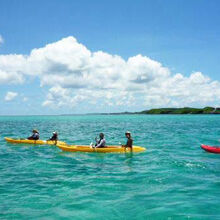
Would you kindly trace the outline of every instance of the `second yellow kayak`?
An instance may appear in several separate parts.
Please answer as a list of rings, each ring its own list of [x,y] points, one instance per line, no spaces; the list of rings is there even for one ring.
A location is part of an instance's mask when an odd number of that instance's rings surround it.
[[[126,148],[119,146],[109,146],[102,148],[92,148],[91,146],[81,145],[65,145],[57,144],[57,145],[62,151],[75,152],[89,152],[106,153],[113,153],[111,152],[119,153],[123,153],[130,152],[130,149],[128,148],[124,149]],[[146,148],[138,146],[133,146],[133,152],[142,152],[146,150]]]
[[[24,144],[29,144],[44,145],[53,145],[60,144],[65,145],[66,143],[61,141],[57,141],[57,144],[56,141],[52,141],[40,140],[36,140],[20,139],[16,139],[5,137],[5,139],[7,142],[19,144],[23,143]]]

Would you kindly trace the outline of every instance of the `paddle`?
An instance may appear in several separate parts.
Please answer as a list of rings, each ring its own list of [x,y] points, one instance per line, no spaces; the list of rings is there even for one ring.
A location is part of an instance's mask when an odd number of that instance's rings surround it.
[[[90,144],[91,149],[92,148],[96,148],[96,147],[93,143],[92,141]],[[97,135],[95,138],[95,142],[97,143]]]
[[[95,145],[94,147],[93,142],[90,143],[90,148],[95,148]]]

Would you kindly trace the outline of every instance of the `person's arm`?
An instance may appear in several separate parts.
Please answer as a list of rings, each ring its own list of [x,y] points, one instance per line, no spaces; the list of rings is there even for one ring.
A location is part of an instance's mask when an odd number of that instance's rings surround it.
[[[32,135],[27,138],[29,140],[33,140],[33,135]]]

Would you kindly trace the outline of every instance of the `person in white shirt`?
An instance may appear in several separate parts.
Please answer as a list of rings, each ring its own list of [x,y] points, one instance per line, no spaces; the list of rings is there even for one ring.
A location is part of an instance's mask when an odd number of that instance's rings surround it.
[[[99,136],[100,138],[98,141],[96,137],[96,142],[95,147],[100,148],[107,146],[106,145],[106,141],[104,137],[104,134],[102,133],[101,132]]]
[[[39,136],[40,138],[38,130],[34,129],[32,132],[33,134],[29,137],[26,139],[31,140],[39,140]]]

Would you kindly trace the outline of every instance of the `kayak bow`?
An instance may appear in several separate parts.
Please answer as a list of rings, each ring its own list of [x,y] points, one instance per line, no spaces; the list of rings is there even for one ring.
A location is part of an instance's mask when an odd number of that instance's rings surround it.
[[[215,146],[203,145],[202,143],[201,148],[208,152],[213,153],[220,154],[220,147]]]

